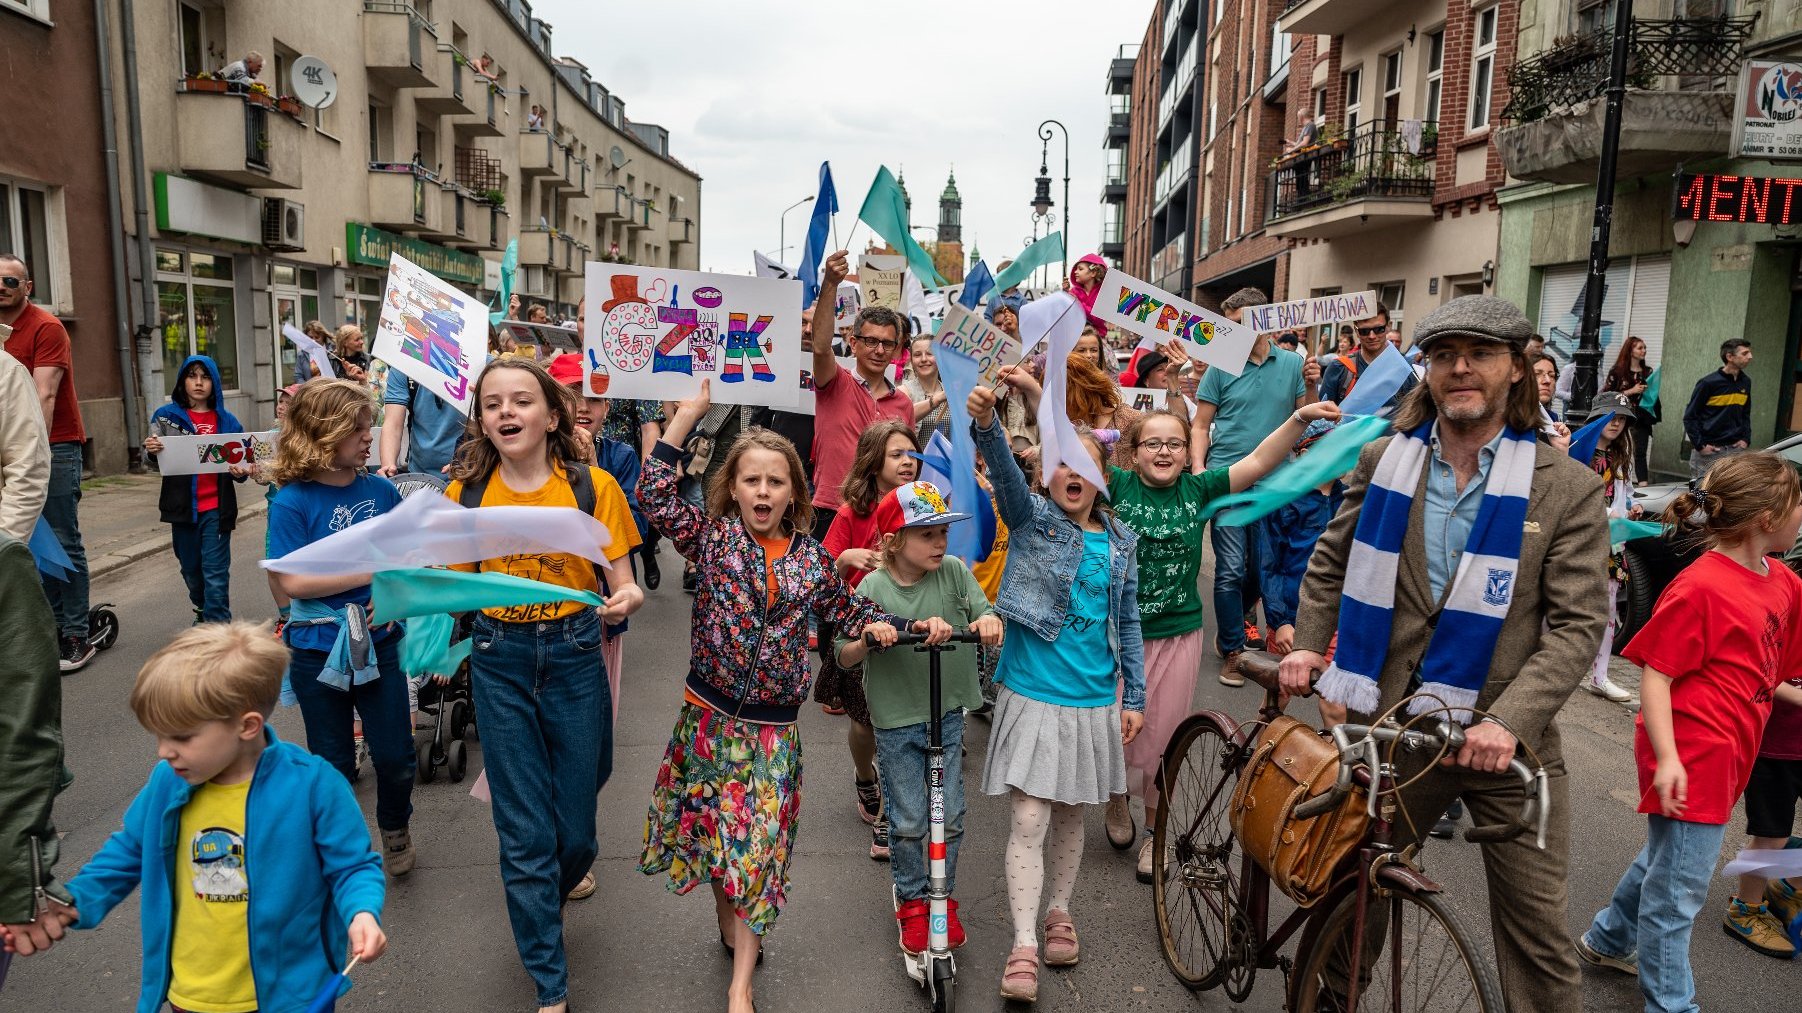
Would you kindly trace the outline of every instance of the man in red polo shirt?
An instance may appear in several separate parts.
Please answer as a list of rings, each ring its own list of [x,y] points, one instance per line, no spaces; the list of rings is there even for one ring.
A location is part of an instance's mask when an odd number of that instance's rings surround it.
[[[96,652],[88,642],[89,579],[87,562],[77,519],[85,435],[72,377],[71,343],[65,328],[52,314],[30,302],[33,285],[27,263],[16,255],[0,253],[0,322],[13,328],[3,347],[30,371],[48,429],[52,468],[42,515],[73,563],[66,581],[44,578],[43,585],[60,629],[61,669],[66,675],[84,668]]]
[[[888,379],[888,369],[898,350],[905,347],[907,324],[902,315],[887,307],[868,306],[859,312],[853,325],[851,347],[856,369],[847,375],[835,358],[830,340],[812,341],[813,381],[816,400],[813,452],[814,476],[815,538],[823,539],[842,501],[840,488],[852,463],[858,439],[867,427],[880,419],[894,419],[909,426],[944,402],[943,392],[915,403]],[[811,328],[812,336],[833,334],[838,285],[848,276],[848,253],[840,250],[826,260]]]

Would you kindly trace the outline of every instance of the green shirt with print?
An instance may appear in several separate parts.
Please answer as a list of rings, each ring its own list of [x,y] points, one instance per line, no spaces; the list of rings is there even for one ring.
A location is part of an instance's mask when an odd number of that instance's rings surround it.
[[[1119,519],[1137,534],[1138,598],[1145,640],[1177,637],[1204,626],[1203,606],[1198,586],[1206,522],[1199,518],[1200,511],[1208,502],[1230,492],[1228,468],[1215,468],[1199,474],[1182,473],[1171,486],[1160,488],[1147,485],[1136,472],[1112,466],[1109,470],[1109,497]]]
[[[858,585],[858,592],[895,616],[910,620],[939,617],[960,630],[991,610],[985,593],[962,561],[947,555],[941,566],[910,586],[900,586],[889,571],[878,568]],[[930,719],[928,670],[929,655],[906,647],[869,655],[863,665],[865,690],[872,721],[875,728],[890,729],[922,724]],[[957,644],[941,655],[941,705],[945,714],[962,708],[977,709],[982,703],[977,675],[976,644]],[[850,641],[839,637],[840,648]]]

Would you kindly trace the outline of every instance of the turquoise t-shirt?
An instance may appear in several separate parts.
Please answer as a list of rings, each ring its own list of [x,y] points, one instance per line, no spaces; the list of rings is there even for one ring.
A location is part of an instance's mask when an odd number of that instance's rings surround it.
[[[1083,552],[1063,626],[1055,640],[1047,642],[1023,625],[1008,620],[996,682],[1023,696],[1046,703],[1075,707],[1094,707],[1114,704],[1117,694],[1117,667],[1108,639],[1111,573],[1109,537],[1106,532],[1084,532]]]

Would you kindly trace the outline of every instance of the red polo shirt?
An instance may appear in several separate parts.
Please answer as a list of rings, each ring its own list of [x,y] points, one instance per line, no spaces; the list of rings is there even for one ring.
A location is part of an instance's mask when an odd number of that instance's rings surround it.
[[[13,332],[5,342],[4,349],[34,373],[39,367],[59,367],[63,371],[58,383],[48,442],[52,444],[85,441],[85,434],[74,388],[70,339],[63,325],[51,314],[35,304],[28,304],[13,326]]]
[[[874,422],[888,417],[913,426],[913,403],[903,391],[891,384],[889,393],[881,398],[874,397],[854,372],[841,366],[829,384],[815,388],[816,408],[813,453],[815,466],[813,504],[818,508],[835,511],[843,504],[840,489],[853,461],[859,436]]]

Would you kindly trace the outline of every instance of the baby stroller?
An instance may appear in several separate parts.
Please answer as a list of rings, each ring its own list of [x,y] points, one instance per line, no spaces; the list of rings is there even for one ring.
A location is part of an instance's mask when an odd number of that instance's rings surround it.
[[[460,784],[466,773],[470,730],[476,720],[467,659],[465,657],[448,678],[437,675],[408,676],[415,679],[417,690],[416,710],[430,716],[429,727],[415,729],[417,776],[421,783],[433,783],[440,769],[445,769],[449,781]],[[441,477],[426,473],[410,472],[394,476],[392,481],[403,498],[425,489],[442,492],[447,485]],[[442,616],[411,620],[409,632],[420,639],[414,643],[443,638]],[[467,626],[463,623],[452,623],[450,643],[467,638]]]

